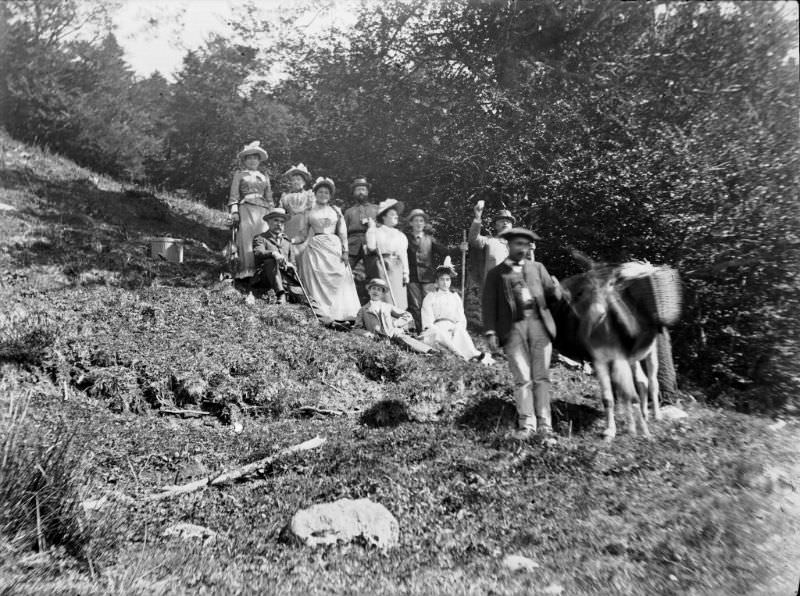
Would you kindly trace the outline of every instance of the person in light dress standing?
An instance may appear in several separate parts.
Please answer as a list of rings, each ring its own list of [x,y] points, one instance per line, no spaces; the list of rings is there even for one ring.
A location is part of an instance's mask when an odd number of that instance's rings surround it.
[[[234,174],[229,195],[228,204],[230,225],[237,229],[236,237],[239,259],[238,269],[235,273],[236,280],[250,280],[255,274],[255,261],[252,244],[254,237],[265,232],[268,226],[263,218],[274,206],[269,178],[259,171],[259,164],[267,159],[268,154],[260,145],[260,141],[254,141],[243,148],[238,155],[244,166]]]
[[[408,308],[406,287],[409,282],[410,274],[408,256],[408,239],[405,234],[396,228],[399,221],[399,202],[394,199],[386,199],[378,205],[377,218],[381,225],[377,227],[375,220],[369,220],[366,236],[366,245],[371,257],[367,264],[367,278],[385,279],[389,286],[389,296],[392,303],[397,307],[404,311]]]
[[[289,218],[285,225],[285,234],[288,238],[303,241],[307,226],[307,212],[314,204],[314,193],[305,187],[311,182],[311,175],[305,165],[301,163],[292,167],[283,174],[283,178],[288,181],[289,191],[283,194],[280,199],[280,207],[286,211]]]
[[[330,202],[335,192],[335,185],[331,179],[319,177],[312,188],[315,198],[315,205],[306,213],[307,223],[305,234],[306,240],[298,246],[298,266],[301,279],[316,311],[325,324],[335,321],[354,321],[361,305],[360,305],[349,263],[347,231],[342,212],[338,207],[332,206]]]

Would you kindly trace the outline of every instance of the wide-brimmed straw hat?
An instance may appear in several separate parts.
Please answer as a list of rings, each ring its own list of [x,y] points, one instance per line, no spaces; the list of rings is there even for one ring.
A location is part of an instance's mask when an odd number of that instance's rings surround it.
[[[436,275],[437,279],[441,274],[448,274],[452,277],[456,277],[457,273],[452,263],[450,256],[446,256],[442,265],[439,265],[436,269]]]
[[[513,238],[522,237],[530,241],[530,242],[534,242],[541,239],[537,234],[529,230],[522,228],[511,228],[511,229],[504,231],[499,234],[499,237],[508,241],[512,240]]]
[[[324,186],[328,187],[332,197],[335,193],[335,185],[333,180],[329,178],[325,177],[318,177],[314,184],[312,189],[314,193],[321,187]]]
[[[406,219],[410,222],[414,217],[419,216],[423,217],[423,219],[427,222],[429,219],[427,214],[421,209],[416,208],[418,209],[413,209],[408,215]]]
[[[513,227],[516,223],[516,219],[509,210],[505,209],[501,209],[503,210],[498,211],[493,220],[495,222],[501,219],[506,219],[511,221]]]
[[[365,186],[370,191],[372,185],[368,182],[366,177],[356,177],[349,186],[351,194],[355,187],[360,186]]]
[[[290,218],[286,211],[282,208],[273,208],[262,217],[263,221],[268,221],[271,219],[281,219],[285,222]]]
[[[376,218],[380,218],[384,213],[390,209],[394,209],[400,214],[402,213],[404,206],[401,202],[393,198],[389,198],[384,200],[379,203],[377,209]]]
[[[299,163],[298,165],[292,167],[283,174],[283,177],[288,178],[294,175],[299,175],[304,178],[307,184],[311,182],[312,177],[311,174],[303,163]]]
[[[238,154],[238,158],[242,160],[249,155],[257,155],[262,161],[268,159],[268,154],[260,145],[260,141],[253,141],[245,146]]]
[[[389,286],[383,279],[378,278],[370,279],[366,285],[367,290],[372,287],[377,287],[383,290],[384,292],[388,290]]]

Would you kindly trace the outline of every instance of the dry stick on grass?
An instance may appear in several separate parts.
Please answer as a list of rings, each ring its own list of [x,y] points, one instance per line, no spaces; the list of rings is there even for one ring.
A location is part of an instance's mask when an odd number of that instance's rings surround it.
[[[325,443],[325,438],[316,437],[307,441],[284,449],[275,454],[235,469],[223,472],[216,476],[210,476],[182,485],[166,487],[160,492],[149,496],[146,500],[151,501],[156,501],[196,491],[209,486],[217,486],[243,478],[285,456],[296,452],[310,450],[319,447]]]
[[[209,412],[198,410],[172,409],[166,408],[162,408],[158,410],[160,415],[172,415],[179,416],[184,418],[189,417],[201,417],[208,416],[211,414]]]
[[[301,406],[294,409],[293,412],[307,414],[318,414],[332,416],[338,416],[346,414],[342,410],[318,408],[313,406]]]

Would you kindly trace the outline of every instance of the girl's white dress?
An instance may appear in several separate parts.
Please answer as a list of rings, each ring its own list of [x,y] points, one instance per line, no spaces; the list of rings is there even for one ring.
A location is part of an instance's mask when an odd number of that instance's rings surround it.
[[[421,318],[423,330],[422,337],[423,341],[432,347],[449,349],[467,361],[481,354],[475,347],[473,342],[467,331],[467,323],[460,297],[454,292],[439,289],[426,295],[423,301],[421,311]]]

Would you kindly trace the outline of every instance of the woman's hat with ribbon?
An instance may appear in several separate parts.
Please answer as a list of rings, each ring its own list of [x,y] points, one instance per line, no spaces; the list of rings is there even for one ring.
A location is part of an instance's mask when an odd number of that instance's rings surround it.
[[[452,263],[450,256],[446,256],[442,265],[439,265],[436,269],[436,275],[437,277],[443,274],[448,274],[452,277],[456,277],[457,273]]]
[[[268,154],[260,145],[260,141],[254,141],[244,146],[242,151],[239,152],[238,157],[242,161],[246,156],[251,155],[257,155],[261,160],[265,160],[268,158]]]
[[[376,217],[379,218],[387,211],[390,209],[394,209],[397,211],[398,215],[401,214],[404,208],[404,204],[397,200],[392,198],[388,198],[380,202],[377,208],[377,212]]]
[[[288,178],[294,175],[298,175],[304,178],[304,179],[307,184],[311,182],[312,177],[311,174],[303,163],[299,163],[298,165],[292,167],[283,174],[283,177]]]
[[[313,192],[316,192],[319,188],[325,186],[330,190],[331,197],[335,194],[335,185],[332,179],[325,177],[318,177],[313,186]]]

